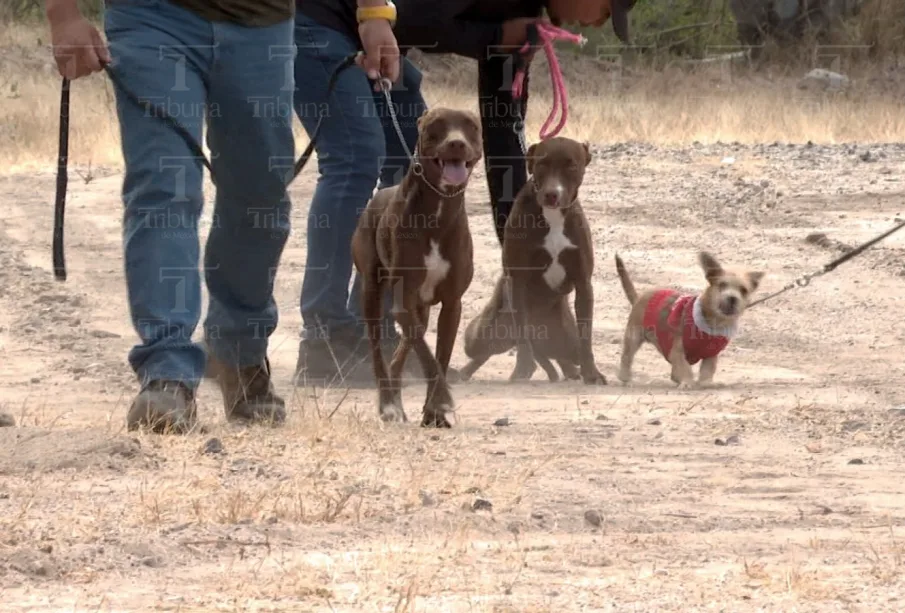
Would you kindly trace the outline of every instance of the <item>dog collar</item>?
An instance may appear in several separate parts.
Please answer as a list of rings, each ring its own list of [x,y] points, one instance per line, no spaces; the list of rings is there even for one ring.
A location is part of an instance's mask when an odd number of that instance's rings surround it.
[[[423,183],[429,187],[433,191],[442,198],[447,199],[454,198],[464,193],[467,189],[468,183],[452,193],[447,193],[442,191],[431,183],[424,174],[424,167],[420,160],[420,155],[416,153],[411,159],[411,170],[415,176],[421,179]]]
[[[731,339],[737,333],[737,325],[729,326],[722,328],[716,328],[709,325],[704,316],[700,299],[696,297],[693,304],[693,319],[695,326],[708,335],[727,338]]]

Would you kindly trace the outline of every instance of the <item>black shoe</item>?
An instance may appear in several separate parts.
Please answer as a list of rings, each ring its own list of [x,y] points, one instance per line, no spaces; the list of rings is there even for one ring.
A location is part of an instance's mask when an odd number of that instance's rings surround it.
[[[351,335],[334,334],[331,339],[308,339],[300,341],[298,359],[295,372],[296,385],[301,386],[312,385],[363,388],[376,387],[368,353],[362,350],[367,348],[367,344]]]
[[[267,423],[273,425],[282,424],[286,420],[285,402],[275,391],[272,384],[269,360],[265,358],[262,364],[243,367],[230,367],[208,354],[208,368],[209,376],[217,380],[223,397],[225,413],[228,420],[249,423]]]
[[[145,385],[133,401],[127,416],[127,426],[130,431],[145,427],[156,433],[171,433],[184,434],[197,425],[197,411],[193,391],[186,385],[177,381],[153,380]]]

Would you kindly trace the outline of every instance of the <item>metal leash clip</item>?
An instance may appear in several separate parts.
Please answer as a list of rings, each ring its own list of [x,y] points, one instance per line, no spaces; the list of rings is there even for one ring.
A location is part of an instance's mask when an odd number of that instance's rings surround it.
[[[391,93],[393,85],[391,81],[386,77],[382,77],[378,80],[378,84],[384,96],[387,107],[387,111],[389,115],[400,143],[410,162],[412,171],[415,176],[422,177],[424,170],[422,164],[415,157],[409,148],[396,115],[392,100]]]

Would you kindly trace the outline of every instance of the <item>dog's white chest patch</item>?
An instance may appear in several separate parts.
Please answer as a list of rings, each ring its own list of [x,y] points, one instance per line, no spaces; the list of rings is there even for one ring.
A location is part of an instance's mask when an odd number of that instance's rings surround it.
[[[556,290],[561,286],[566,277],[566,270],[559,260],[559,256],[564,250],[577,248],[564,233],[564,215],[561,210],[544,208],[543,213],[550,229],[544,239],[543,248],[551,256],[551,262],[543,274],[543,279],[551,289]]]
[[[425,302],[429,302],[433,300],[435,290],[437,285],[446,278],[451,266],[450,262],[442,257],[437,241],[432,240],[430,243],[431,248],[429,253],[424,257],[424,263],[426,270],[425,278],[419,290],[420,298]]]

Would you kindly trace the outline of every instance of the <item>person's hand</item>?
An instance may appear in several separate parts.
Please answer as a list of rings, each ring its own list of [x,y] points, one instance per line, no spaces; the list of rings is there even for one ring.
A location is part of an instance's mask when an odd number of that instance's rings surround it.
[[[73,80],[102,70],[103,65],[110,62],[109,51],[98,30],[79,13],[68,15],[50,17],[51,40],[54,58],[61,76]]]
[[[382,19],[368,19],[359,24],[358,31],[364,50],[364,54],[357,57],[356,62],[366,73],[368,78],[375,81],[382,77],[388,79],[394,83],[399,79],[400,71],[400,52],[397,41],[389,21]]]
[[[533,18],[517,18],[505,21],[502,25],[502,35],[499,47],[506,48],[511,52],[513,47],[519,48],[527,42],[528,30],[529,25],[541,23],[549,23],[549,19]]]

